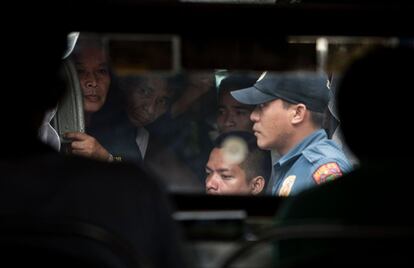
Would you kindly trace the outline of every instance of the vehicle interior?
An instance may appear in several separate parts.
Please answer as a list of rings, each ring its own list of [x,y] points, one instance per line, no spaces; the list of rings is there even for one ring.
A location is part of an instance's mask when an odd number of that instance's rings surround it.
[[[183,231],[185,256],[190,267],[299,267],[314,262],[295,263],[283,266],[275,261],[275,241],[309,238],[343,237],[348,238],[344,244],[351,246],[353,238],[377,237],[371,232],[375,227],[355,230],[346,225],[318,223],[312,225],[277,228],[275,215],[286,198],[265,193],[257,195],[206,195],[206,166],[213,143],[220,131],[217,125],[219,85],[221,81],[233,73],[241,73],[258,79],[262,73],[309,72],[323,74],[333,95],[342,73],[353,60],[375,47],[394,47],[405,44],[414,48],[414,34],[409,22],[414,10],[412,5],[397,1],[328,1],[230,0],[134,1],[124,0],[82,5],[70,4],[67,13],[73,15],[63,27],[70,32],[68,36],[69,50],[62,61],[62,74],[67,83],[68,93],[59,105],[51,123],[61,140],[61,153],[71,154],[67,144],[71,141],[64,138],[64,132],[100,133],[119,126],[125,103],[116,99],[129,79],[154,77],[163,77],[167,83],[168,94],[160,97],[158,104],[168,106],[144,125],[154,143],[142,156],[145,167],[153,173],[167,190],[174,210],[173,217]],[[88,124],[84,110],[78,67],[71,55],[76,48],[77,41],[83,38],[99,39],[107,51],[111,85],[107,99],[108,104],[97,114],[94,129]],[[324,127],[328,136],[344,146],[344,150],[354,166],[358,166],[358,159],[349,151],[338,133],[340,121],[336,114],[334,101],[331,101]],[[385,240],[412,236],[412,230],[379,230]],[[111,158],[134,162],[133,159],[112,153]],[[112,140],[120,137],[102,135],[102,139]],[[340,267],[342,255],[337,256],[335,264]],[[324,266],[316,260],[315,265]]]

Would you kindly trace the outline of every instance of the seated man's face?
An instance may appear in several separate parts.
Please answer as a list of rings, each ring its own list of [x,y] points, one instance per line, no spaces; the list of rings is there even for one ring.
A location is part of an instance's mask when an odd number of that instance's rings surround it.
[[[215,148],[211,152],[208,162],[206,166],[206,172],[207,176],[205,182],[206,190],[207,194],[251,194],[252,189],[247,180],[245,172],[238,164],[232,163],[226,159],[223,155],[223,149]]]
[[[253,106],[248,105],[240,103],[236,100],[230,95],[230,90],[228,90],[219,97],[219,107],[217,119],[217,124],[219,132],[222,133],[233,131],[245,131],[252,132],[253,123],[250,119],[250,114],[253,110]]]
[[[95,47],[88,47],[84,46],[78,53],[74,55],[75,65],[79,78],[83,94],[84,111],[87,113],[93,113],[99,111],[105,102],[109,88],[111,79],[109,74],[107,60],[104,52],[102,49]]]
[[[170,106],[172,94],[168,89],[166,81],[160,78],[146,78],[135,88],[128,91],[127,102],[127,110],[130,121],[137,127],[141,127],[151,123],[167,111],[169,106]]]

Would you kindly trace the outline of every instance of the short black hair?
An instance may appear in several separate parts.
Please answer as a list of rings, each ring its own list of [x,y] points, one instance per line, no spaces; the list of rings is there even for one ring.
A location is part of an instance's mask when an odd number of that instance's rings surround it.
[[[324,121],[326,112],[323,113],[310,110],[309,109],[310,115],[310,117],[311,121],[315,127],[322,128]],[[291,105],[295,105],[295,104],[288,101],[286,101],[282,99],[284,109],[288,109]],[[328,109],[327,107],[326,110]]]
[[[228,91],[241,89],[250,87],[254,85],[257,79],[258,78],[252,75],[253,74],[245,73],[233,73],[228,76],[222,80],[221,81],[218,88],[218,96],[220,97],[223,93]]]
[[[83,49],[88,48],[94,48],[104,52],[107,60],[109,61],[109,57],[107,45],[102,35],[86,33],[80,33],[72,52],[69,56],[73,57],[72,58],[77,56]]]
[[[148,80],[154,78],[159,79],[165,81],[165,83],[170,94],[173,96],[175,95],[175,88],[171,87],[170,86],[171,81],[171,77],[167,75],[157,74],[153,75],[130,75],[122,76],[118,77],[118,83],[122,91],[127,93],[134,90],[138,87],[148,82]]]
[[[231,138],[239,138],[243,140],[246,144],[248,149],[248,153],[246,158],[240,165],[246,174],[246,179],[249,181],[255,177],[260,176],[264,178],[267,183],[270,178],[272,163],[271,165],[271,160],[270,151],[260,149],[257,145],[257,139],[252,133],[244,131],[230,131],[222,134],[218,136],[214,142],[214,148],[222,148],[224,142]]]

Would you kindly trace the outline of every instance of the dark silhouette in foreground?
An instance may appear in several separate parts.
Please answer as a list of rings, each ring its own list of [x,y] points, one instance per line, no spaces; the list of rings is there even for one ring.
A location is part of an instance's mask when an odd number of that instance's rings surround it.
[[[42,121],[45,111],[55,107],[64,90],[64,85],[58,74],[62,56],[66,45],[66,32],[47,31],[43,27],[41,32],[16,30],[7,43],[7,52],[16,56],[7,58],[0,107],[1,111],[0,115],[3,126],[0,135],[2,143],[0,158],[0,215],[1,219],[18,218],[38,221],[71,223],[80,222],[95,225],[128,242],[141,263],[153,267],[183,267],[175,226],[170,216],[169,201],[157,181],[144,171],[134,166],[120,163],[109,164],[75,156],[66,158],[38,140],[37,131]],[[20,261],[25,261],[25,254],[19,254]],[[57,248],[70,246],[57,243]],[[31,263],[31,259],[27,258],[27,263]],[[93,250],[86,248],[86,253]]]
[[[414,62],[414,50],[409,48],[380,48],[372,51],[352,64],[341,81],[338,94],[338,109],[345,141],[360,161],[360,167],[337,180],[307,191],[286,201],[279,211],[277,219],[282,226],[293,224],[337,224],[349,226],[368,226],[371,236],[362,235],[353,239],[341,237],[341,232],[330,239],[317,238],[309,239],[302,238],[279,244],[282,263],[295,263],[299,266],[313,260],[317,266],[335,264],[403,264],[409,261],[411,256],[405,244],[413,238],[412,199],[412,189],[409,184],[413,179],[411,168],[413,161],[412,153],[414,146],[411,123],[413,116],[411,93]],[[385,236],[389,233],[395,235]]]

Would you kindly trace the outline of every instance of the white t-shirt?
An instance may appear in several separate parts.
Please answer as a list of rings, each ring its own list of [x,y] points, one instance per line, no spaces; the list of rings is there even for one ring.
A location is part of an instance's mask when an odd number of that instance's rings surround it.
[[[136,144],[138,145],[142,158],[143,159],[144,159],[146,152],[148,144],[149,138],[149,133],[145,128],[141,127],[137,129]]]
[[[54,116],[56,112],[56,108],[51,110],[47,111],[43,120],[42,124],[39,129],[38,132],[39,139],[44,143],[50,146],[56,150],[56,151],[60,151],[61,144],[60,142],[60,138],[56,130],[51,126],[50,122]]]

